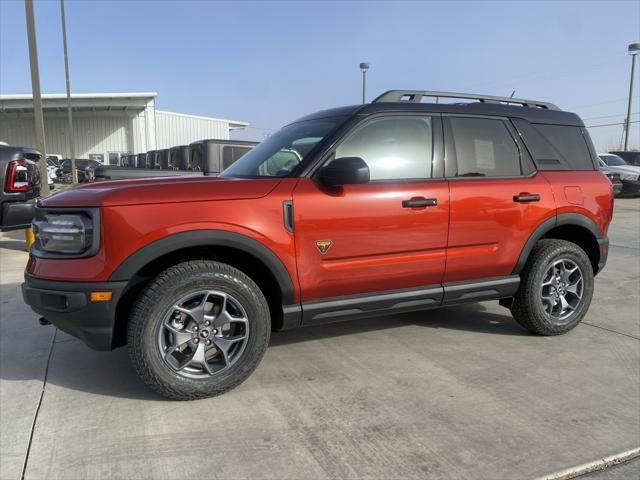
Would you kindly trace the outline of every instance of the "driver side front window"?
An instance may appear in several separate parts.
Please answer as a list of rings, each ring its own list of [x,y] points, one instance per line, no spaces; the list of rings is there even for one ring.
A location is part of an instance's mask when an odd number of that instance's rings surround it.
[[[391,180],[422,179],[431,178],[432,172],[433,139],[431,116],[408,116],[390,116],[374,118],[357,127],[336,149],[334,158],[351,157],[361,157],[369,167],[371,180]]]

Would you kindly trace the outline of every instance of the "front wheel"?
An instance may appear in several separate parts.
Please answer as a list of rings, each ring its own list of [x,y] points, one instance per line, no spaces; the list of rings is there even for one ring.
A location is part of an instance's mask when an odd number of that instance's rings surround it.
[[[242,272],[228,265],[217,262],[201,260],[185,262],[169,268],[152,281],[141,294],[132,312],[128,328],[128,349],[131,360],[141,379],[154,390],[169,399],[186,400],[213,396],[226,392],[246,379],[258,365],[267,347],[270,334],[270,317],[267,302],[257,285]]]
[[[544,239],[536,244],[524,268],[519,289],[510,308],[514,319],[529,331],[542,335],[558,335],[570,331],[583,319],[590,305],[594,287],[594,275],[591,263],[585,252],[575,244],[564,240]]]

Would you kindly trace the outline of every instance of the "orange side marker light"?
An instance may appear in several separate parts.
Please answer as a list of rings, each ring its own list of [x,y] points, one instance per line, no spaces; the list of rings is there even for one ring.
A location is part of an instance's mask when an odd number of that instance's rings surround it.
[[[109,301],[112,299],[113,293],[109,291],[105,291],[103,292],[91,292],[90,297],[91,302],[102,302]]]

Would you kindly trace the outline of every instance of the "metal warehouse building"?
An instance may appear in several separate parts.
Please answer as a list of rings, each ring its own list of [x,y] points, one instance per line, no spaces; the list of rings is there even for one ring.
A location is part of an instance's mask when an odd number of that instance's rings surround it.
[[[71,94],[75,140],[76,158],[90,158],[108,163],[115,163],[122,153],[138,153],[180,145],[203,139],[229,139],[230,130],[246,128],[249,124],[244,122],[182,114],[155,110],[156,92],[131,93]],[[19,146],[35,146],[32,95],[0,95],[0,141]],[[66,158],[70,156],[66,132],[68,127],[67,114],[67,100],[65,94],[43,94],[43,101],[46,150],[48,154],[59,154]]]

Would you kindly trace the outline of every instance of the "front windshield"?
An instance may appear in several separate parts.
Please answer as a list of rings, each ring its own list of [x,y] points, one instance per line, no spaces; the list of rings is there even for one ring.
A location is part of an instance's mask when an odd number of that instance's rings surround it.
[[[610,166],[624,166],[628,164],[620,157],[616,155],[603,155],[601,157],[606,164]]]
[[[248,152],[222,172],[219,176],[246,178],[277,177],[284,177],[289,175],[305,158],[310,151],[337,126],[336,118],[303,121],[286,126]]]

